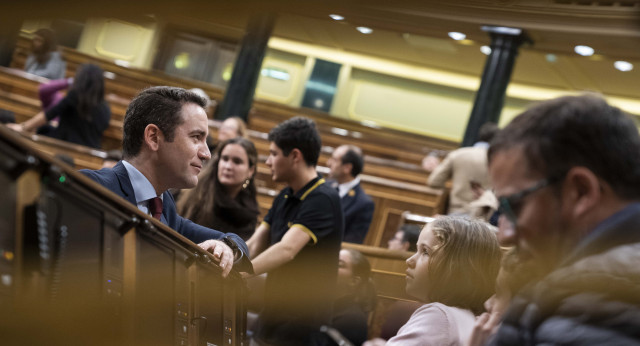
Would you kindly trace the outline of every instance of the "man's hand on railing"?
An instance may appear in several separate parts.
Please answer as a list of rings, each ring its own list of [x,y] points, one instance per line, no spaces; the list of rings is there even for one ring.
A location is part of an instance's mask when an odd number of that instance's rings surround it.
[[[227,277],[231,270],[233,266],[234,262],[234,254],[231,248],[223,242],[218,240],[208,240],[198,244],[201,248],[210,253],[213,254],[214,258],[219,261],[219,265],[222,270],[222,276]]]

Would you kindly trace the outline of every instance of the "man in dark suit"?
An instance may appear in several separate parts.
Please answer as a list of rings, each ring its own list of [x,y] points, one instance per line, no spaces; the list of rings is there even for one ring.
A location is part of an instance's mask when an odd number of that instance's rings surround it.
[[[340,196],[345,221],[344,236],[343,241],[362,244],[369,229],[374,211],[374,203],[370,197],[366,194],[360,185],[360,179],[358,176],[362,171],[364,163],[361,149],[352,145],[342,145],[334,150],[332,156],[328,161],[328,165],[330,169],[329,178],[333,180],[330,184],[335,188],[337,188]]]
[[[205,102],[200,96],[180,88],[168,87],[152,87],[144,90],[133,99],[126,112],[123,129],[123,159],[113,168],[107,168],[97,171],[83,170],[82,173],[134,204],[142,211],[151,215],[211,253],[218,259],[224,277],[228,274],[236,261],[238,270],[252,271],[247,246],[239,236],[231,233],[224,233],[198,225],[178,215],[172,195],[168,192],[168,188],[194,188],[198,181],[198,175],[205,161],[210,159],[211,155],[205,141],[208,131],[208,120],[204,110]]]

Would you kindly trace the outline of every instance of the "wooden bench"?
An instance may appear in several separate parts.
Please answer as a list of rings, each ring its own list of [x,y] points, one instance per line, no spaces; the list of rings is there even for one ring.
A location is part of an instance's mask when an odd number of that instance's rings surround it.
[[[424,184],[429,175],[417,165],[369,155],[364,155],[365,162],[364,173],[417,184]],[[122,137],[121,132],[124,115],[128,106],[128,100],[113,94],[109,94],[105,97],[109,103],[112,112],[111,127],[105,132],[102,148],[106,150],[120,149]],[[18,122],[24,121],[40,111],[40,102],[36,99],[5,91],[11,88],[0,88],[0,108],[7,109],[14,112]],[[268,149],[267,133],[251,130],[249,134],[261,153],[266,154]],[[0,67],[0,76],[10,77],[14,80],[24,81],[24,73]],[[320,165],[326,165],[334,149],[335,148],[325,145],[319,160]],[[26,79],[30,84],[29,88],[36,94],[39,81]],[[219,122],[211,121],[212,136],[217,136],[217,130]],[[8,84],[0,84],[1,87]]]
[[[436,151],[442,156],[448,151],[457,147],[457,143],[421,135],[385,128],[368,126],[358,122],[329,116],[325,113],[303,108],[296,108],[272,102],[261,100],[254,100],[249,122],[250,127],[266,132],[276,124],[295,115],[303,115],[315,120],[323,137],[328,136],[325,142],[334,147],[340,144],[353,144],[363,147],[365,154],[407,162],[419,165],[423,157],[429,152]],[[147,71],[142,69],[122,67],[106,59],[102,59],[79,52],[75,50],[63,47],[62,52],[67,64],[67,75],[73,75],[78,64],[90,62],[97,64],[113,75],[106,82],[107,92],[129,99],[135,96],[140,89],[153,85],[173,85],[189,88],[197,87],[203,89],[213,99],[220,102],[224,94],[223,90],[208,83],[172,76],[160,71]],[[28,47],[28,38],[21,36],[22,45],[15,51],[12,67],[21,68],[26,56],[26,50],[20,47]]]

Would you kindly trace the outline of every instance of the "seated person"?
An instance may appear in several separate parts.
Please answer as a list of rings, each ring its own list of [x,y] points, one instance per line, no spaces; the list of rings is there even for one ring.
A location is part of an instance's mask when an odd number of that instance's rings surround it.
[[[20,131],[33,131],[53,119],[59,117],[59,125],[48,135],[55,138],[73,143],[100,149],[103,133],[108,128],[111,115],[109,105],[104,99],[104,82],[102,69],[96,65],[90,64],[85,64],[80,66],[70,91],[60,102],[45,112],[41,112],[25,122],[20,124],[10,124],[10,128]]]
[[[235,137],[222,142],[217,148],[212,161],[205,168],[199,176],[199,183],[195,188],[182,191],[177,199],[178,212],[184,217],[201,225],[225,232],[233,232],[245,240],[248,240],[255,230],[259,212],[256,188],[254,180],[257,162],[257,152],[255,146],[250,140],[240,137]]]
[[[487,223],[483,221],[451,216],[443,216],[427,224],[420,234],[417,245],[418,251],[406,261],[408,266],[406,292],[426,304],[417,309],[406,324],[399,330],[397,335],[386,342],[382,339],[375,339],[366,343],[365,346],[380,345],[458,345],[468,343],[475,321],[475,316],[484,312],[483,304],[494,292],[494,287],[500,265],[501,251],[496,236]]]
[[[388,241],[388,249],[391,250],[401,251],[416,252],[416,244],[421,228],[419,225],[413,224],[403,224],[400,228],[395,234],[393,238]]]
[[[24,68],[26,72],[50,79],[60,79],[64,78],[66,66],[59,51],[57,51],[57,46],[54,34],[52,30],[46,28],[42,28],[35,31],[31,46],[31,52],[27,57]]]
[[[328,183],[333,187],[338,189],[339,194],[344,215],[344,234],[343,241],[348,242],[362,244],[365,238],[372,220],[375,207],[373,200],[365,193],[360,184],[360,179],[359,175],[363,169],[364,162],[361,149],[352,145],[342,145],[335,149],[327,163],[330,170]]]
[[[369,262],[365,256],[357,250],[349,249],[342,249],[339,254],[337,286],[336,294],[337,298],[334,304],[332,323],[332,327],[337,330],[354,345],[360,345],[367,340],[368,330],[368,318],[369,312],[375,308],[376,292],[371,277],[371,268]]]
[[[207,144],[212,152],[214,152],[216,145],[224,141],[232,138],[239,137],[248,138],[246,123],[240,117],[234,116],[235,117],[230,117],[224,120],[218,130],[217,140],[214,143],[214,139],[209,135],[207,139]]]
[[[488,173],[487,152],[489,147],[489,143],[493,137],[499,130],[495,124],[491,123],[486,123],[480,128],[478,136],[479,141],[475,143],[473,147],[465,147],[457,149],[449,153],[445,158],[433,171],[429,176],[427,182],[427,186],[438,188],[444,188],[447,181],[451,179],[452,185],[447,212],[449,214],[469,214],[470,210],[469,203],[477,198],[473,192],[472,186],[480,186],[486,189],[491,187]]]
[[[173,188],[194,188],[198,182],[198,176],[204,163],[212,158],[205,141],[208,131],[208,121],[204,110],[205,102],[201,97],[182,88],[161,86],[144,89],[131,101],[125,115],[123,129],[123,160],[111,168],[104,168],[98,171],[80,170],[87,176],[137,207],[142,212],[148,214],[211,253],[218,262],[223,276],[227,276],[233,267],[240,271],[253,272],[248,250],[244,241],[235,234],[222,232],[201,226],[180,216],[177,212],[174,200],[168,189]]]

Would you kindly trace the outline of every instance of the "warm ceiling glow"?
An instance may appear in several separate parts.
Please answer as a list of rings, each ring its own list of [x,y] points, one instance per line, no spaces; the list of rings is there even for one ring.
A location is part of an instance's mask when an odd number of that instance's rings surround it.
[[[356,28],[358,31],[364,34],[370,34],[374,31],[372,29],[367,27],[361,26]]]
[[[594,54],[594,49],[588,46],[582,45],[577,45],[579,46],[575,46],[574,51],[578,54],[582,56],[590,56]]]
[[[342,16],[337,14],[330,14],[329,16],[333,19],[337,21],[340,21],[346,19]]]
[[[480,51],[484,54],[487,55],[491,54],[492,50],[489,46],[485,45],[484,45],[480,47]]]
[[[614,63],[614,67],[620,71],[627,72],[627,71],[631,71],[633,68],[633,64],[630,63],[626,61],[617,61],[615,62]]]
[[[450,37],[453,39],[458,41],[463,40],[467,37],[466,36],[464,33],[456,32],[449,32],[448,35]]]

